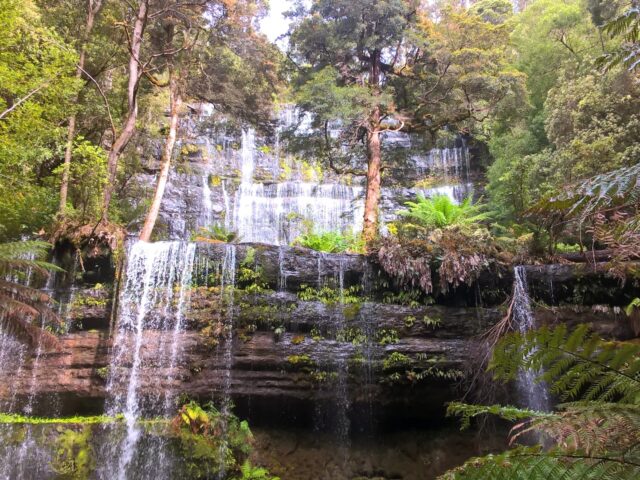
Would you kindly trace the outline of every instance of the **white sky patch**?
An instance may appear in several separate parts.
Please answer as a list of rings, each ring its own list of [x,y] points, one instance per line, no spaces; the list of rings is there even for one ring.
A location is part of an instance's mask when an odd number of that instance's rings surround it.
[[[290,21],[283,16],[284,12],[290,9],[290,4],[289,0],[269,0],[270,6],[270,13],[261,22],[260,27],[262,32],[273,42],[275,42],[277,38],[288,31]]]

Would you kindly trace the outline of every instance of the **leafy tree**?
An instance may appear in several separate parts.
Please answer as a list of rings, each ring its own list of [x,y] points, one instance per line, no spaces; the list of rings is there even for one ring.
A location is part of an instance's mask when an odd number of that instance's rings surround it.
[[[60,126],[68,111],[78,86],[74,74],[77,55],[68,49],[63,40],[44,24],[39,10],[32,1],[0,0],[0,29],[3,33],[0,39],[0,160],[0,238],[13,239],[36,230],[49,221],[55,209],[55,199],[42,180],[50,168],[58,147],[64,140],[64,129]]]
[[[312,3],[310,10],[299,7],[291,37],[291,55],[298,67],[297,102],[303,109],[313,114],[313,132],[307,135],[308,146],[321,152],[331,168],[343,173],[357,173],[352,164],[359,159],[357,146],[363,145],[367,160],[364,236],[368,242],[376,235],[382,164],[381,151],[382,134],[390,129],[436,134],[445,127],[474,128],[499,110],[506,116],[517,107],[518,92],[522,90],[523,76],[508,68],[504,49],[498,47],[507,43],[507,27],[486,22],[481,16],[450,7],[439,10],[434,21],[413,2],[396,0],[381,2],[353,2],[333,0],[320,0]],[[345,144],[348,154],[343,155]]]
[[[209,2],[209,17],[202,16],[205,3],[192,5],[190,10],[184,8],[178,22],[174,17],[160,18],[155,37],[169,79],[164,85],[155,80],[156,87],[168,85],[170,101],[170,115],[169,126],[161,163],[161,167],[153,199],[140,234],[140,240],[149,241],[159,212],[167,180],[177,134],[180,111],[184,95],[211,102],[224,111],[237,113],[244,112],[243,116],[248,117],[247,112],[251,112],[254,123],[267,116],[265,110],[272,105],[271,101],[277,85],[274,66],[264,65],[265,60],[259,57],[251,59],[251,54],[258,52],[268,58],[274,56],[265,47],[263,38],[255,34],[252,25],[257,5],[256,1],[231,2],[225,1]],[[244,79],[246,90],[239,89],[243,94],[230,95],[226,98],[220,94],[210,96],[211,92],[218,92],[224,84],[226,92],[230,91],[229,77],[233,78],[233,89]],[[255,40],[259,45],[248,51],[242,47],[237,54],[232,51],[232,46],[244,45]],[[218,61],[222,57],[231,59],[229,71],[223,74]],[[229,33],[233,34],[233,41],[228,38]],[[215,13],[216,6],[222,9]]]
[[[367,191],[365,201],[364,236],[369,241],[377,235],[382,163],[381,152],[381,133],[391,127],[385,121],[394,110],[392,89],[388,78],[395,75],[405,35],[416,12],[416,2],[401,0],[367,0],[356,2],[345,0],[315,0],[308,11],[300,1],[297,19],[290,36],[291,55],[300,65],[300,105],[314,114],[313,126],[327,133],[331,122],[336,122],[344,127],[344,139],[363,140],[366,146],[367,166]]]

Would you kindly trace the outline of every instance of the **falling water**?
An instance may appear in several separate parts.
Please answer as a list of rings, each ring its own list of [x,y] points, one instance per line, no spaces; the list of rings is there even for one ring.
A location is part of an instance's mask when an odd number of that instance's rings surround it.
[[[107,387],[109,398],[107,410],[109,415],[124,414],[126,425],[126,434],[119,446],[112,465],[108,465],[103,475],[122,480],[128,478],[128,471],[137,454],[136,448],[142,432],[138,423],[143,415],[169,415],[175,393],[170,386],[179,355],[179,338],[183,327],[184,311],[187,304],[195,255],[195,245],[182,242],[160,242],[154,243],[136,242],[129,249],[125,280],[120,297],[115,340]],[[157,377],[152,380],[158,385],[145,385],[158,392],[156,398],[148,399],[143,412],[141,391],[142,369],[160,366]],[[150,456],[144,471],[163,472],[163,452]]]
[[[437,195],[443,195],[448,197],[453,202],[457,204],[461,203],[473,193],[473,183],[465,183],[467,184],[447,185],[419,190],[426,198],[431,198]]]
[[[523,334],[532,329],[536,328],[535,318],[531,306],[525,269],[522,265],[514,267],[513,310],[513,317],[519,331]],[[540,411],[549,411],[549,399],[548,392],[544,384],[536,382],[539,372],[528,370],[523,370],[520,374],[517,382],[519,391],[523,398],[525,407]]]
[[[450,176],[461,177],[464,169],[465,178],[469,178],[469,164],[470,158],[468,149],[464,147],[459,147],[455,148],[431,149],[425,157],[420,156],[414,157],[417,169],[422,173],[427,173],[433,175]]]
[[[363,205],[361,200],[362,188],[335,184],[318,184],[299,182],[286,182],[277,184],[265,185],[261,184],[241,185],[235,211],[235,227],[243,241],[268,243],[277,245],[290,244],[303,230],[303,220],[310,221],[317,232],[353,230],[355,232],[361,229]]]
[[[202,178],[202,206],[201,215],[199,221],[199,227],[208,228],[212,227],[212,217],[213,209],[212,198],[212,194],[210,186],[209,177],[208,173],[206,171]]]
[[[222,353],[222,363],[224,368],[223,373],[221,411],[223,419],[226,419],[231,413],[232,404],[231,397],[231,386],[232,382],[234,327],[234,296],[236,273],[236,245],[229,244],[225,246],[225,253],[222,264],[221,279],[221,292],[222,298],[225,303],[226,311],[224,317]],[[219,463],[222,469],[218,478],[225,478],[225,473],[224,468],[226,463],[227,441],[228,437],[227,432],[227,424],[224,420],[222,435],[223,440],[220,445],[219,459]]]
[[[253,178],[255,167],[255,133],[251,130],[244,130],[242,137],[241,167],[242,179],[234,201],[233,215],[230,215],[231,204],[226,187],[223,183],[223,196],[226,210],[225,227],[229,230],[235,230],[243,242],[258,242],[279,245],[288,245],[304,231],[306,222],[310,222],[318,232],[351,230],[355,232],[361,229],[364,204],[362,198],[363,188],[335,184],[323,184],[295,181],[270,184],[254,183]]]
[[[253,176],[255,167],[255,131],[252,129],[248,129],[242,131],[242,148],[241,178],[242,184],[251,184],[253,180]]]

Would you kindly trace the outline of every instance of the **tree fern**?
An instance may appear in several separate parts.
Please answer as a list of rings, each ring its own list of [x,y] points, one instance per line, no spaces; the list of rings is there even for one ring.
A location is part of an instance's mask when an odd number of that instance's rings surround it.
[[[436,195],[428,200],[422,195],[418,195],[416,202],[406,202],[406,206],[410,209],[397,212],[399,215],[405,218],[411,223],[419,227],[430,228],[444,228],[450,226],[464,226],[473,224],[481,221],[487,218],[487,213],[481,213],[481,206],[472,204],[471,196],[458,205],[445,195]]]
[[[568,479],[640,479],[640,345],[606,341],[588,332],[587,326],[580,326],[571,333],[562,325],[553,329],[546,328],[507,335],[496,345],[490,367],[496,379],[504,381],[515,380],[523,368],[538,372],[538,381],[545,381],[559,398],[574,400],[570,403],[558,405],[553,413],[537,412],[513,407],[468,405],[457,403],[449,405],[448,414],[462,417],[463,428],[468,426],[472,418],[482,415],[491,414],[516,423],[509,433],[509,442],[513,445],[530,433],[543,438],[550,448],[518,446],[502,454],[473,459],[444,475],[442,479]]]
[[[623,43],[618,49],[602,56],[598,60],[598,64],[608,70],[620,64],[631,71],[640,66],[640,2],[637,0],[632,0],[628,9],[616,18],[604,25],[603,31],[612,37],[620,37]]]
[[[504,337],[496,348],[489,368],[499,380],[515,380],[522,369],[541,371],[540,380],[547,382],[551,391],[564,401],[580,399],[591,401],[617,401],[633,404],[640,404],[640,345],[635,344],[608,342],[589,332],[587,326],[581,325],[569,334],[565,324],[552,329],[546,328],[528,331],[524,334],[511,334]]]
[[[19,283],[30,275],[45,276],[51,271],[60,271],[59,267],[42,260],[50,248],[49,243],[30,241],[0,244],[0,331],[5,334],[13,336],[34,346],[38,345],[46,349],[57,349],[59,344],[55,336],[35,325],[33,321],[38,320],[42,323],[49,323],[60,324],[60,319],[49,307],[51,300],[44,292]]]
[[[605,208],[637,203],[640,199],[640,163],[633,166],[622,168],[593,177],[573,185],[567,186],[562,193],[542,199],[537,205],[533,207],[532,212],[542,215],[547,215],[551,213],[560,213],[571,218],[585,218]]]

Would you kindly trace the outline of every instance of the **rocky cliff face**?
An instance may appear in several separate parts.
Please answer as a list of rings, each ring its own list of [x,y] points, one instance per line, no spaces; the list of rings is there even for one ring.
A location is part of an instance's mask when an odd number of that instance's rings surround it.
[[[139,380],[140,397],[154,398],[169,390],[204,400],[230,395],[240,414],[257,420],[300,423],[317,421],[318,415],[330,417],[339,406],[357,425],[401,418],[428,421],[441,417],[444,402],[454,399],[458,387],[472,368],[481,346],[477,336],[504,316],[504,305],[478,304],[477,290],[471,290],[467,302],[442,298],[429,307],[397,292],[390,296],[387,281],[370,260],[359,255],[328,255],[302,249],[258,245],[199,244],[184,317],[184,329],[177,334],[158,328],[143,332]],[[64,412],[100,411],[106,398],[113,339],[112,311],[114,294],[107,284],[74,284],[67,315],[69,332],[62,336],[63,351],[32,360],[0,381],[0,395],[4,400],[25,398],[33,393],[43,415],[56,397]],[[586,305],[585,285],[597,285],[602,292],[603,275],[588,271],[568,272],[568,267],[528,267],[531,289],[539,300],[554,295],[556,307],[537,307],[537,319],[544,323],[589,323],[602,334],[622,338],[632,337],[626,318],[619,310],[597,306],[557,306],[581,294]],[[235,285],[221,289],[222,263],[229,249],[234,249]],[[166,337],[175,334],[175,346],[182,353],[173,365],[158,351],[167,348]],[[477,289],[502,289],[502,297],[507,295],[511,279],[506,271],[502,283],[483,284],[481,279]],[[134,333],[122,337],[121,351],[133,351]],[[617,294],[593,299],[615,305]],[[151,310],[150,316],[162,317],[163,309]],[[119,363],[130,369],[132,357]],[[224,354],[230,351],[230,363]]]

